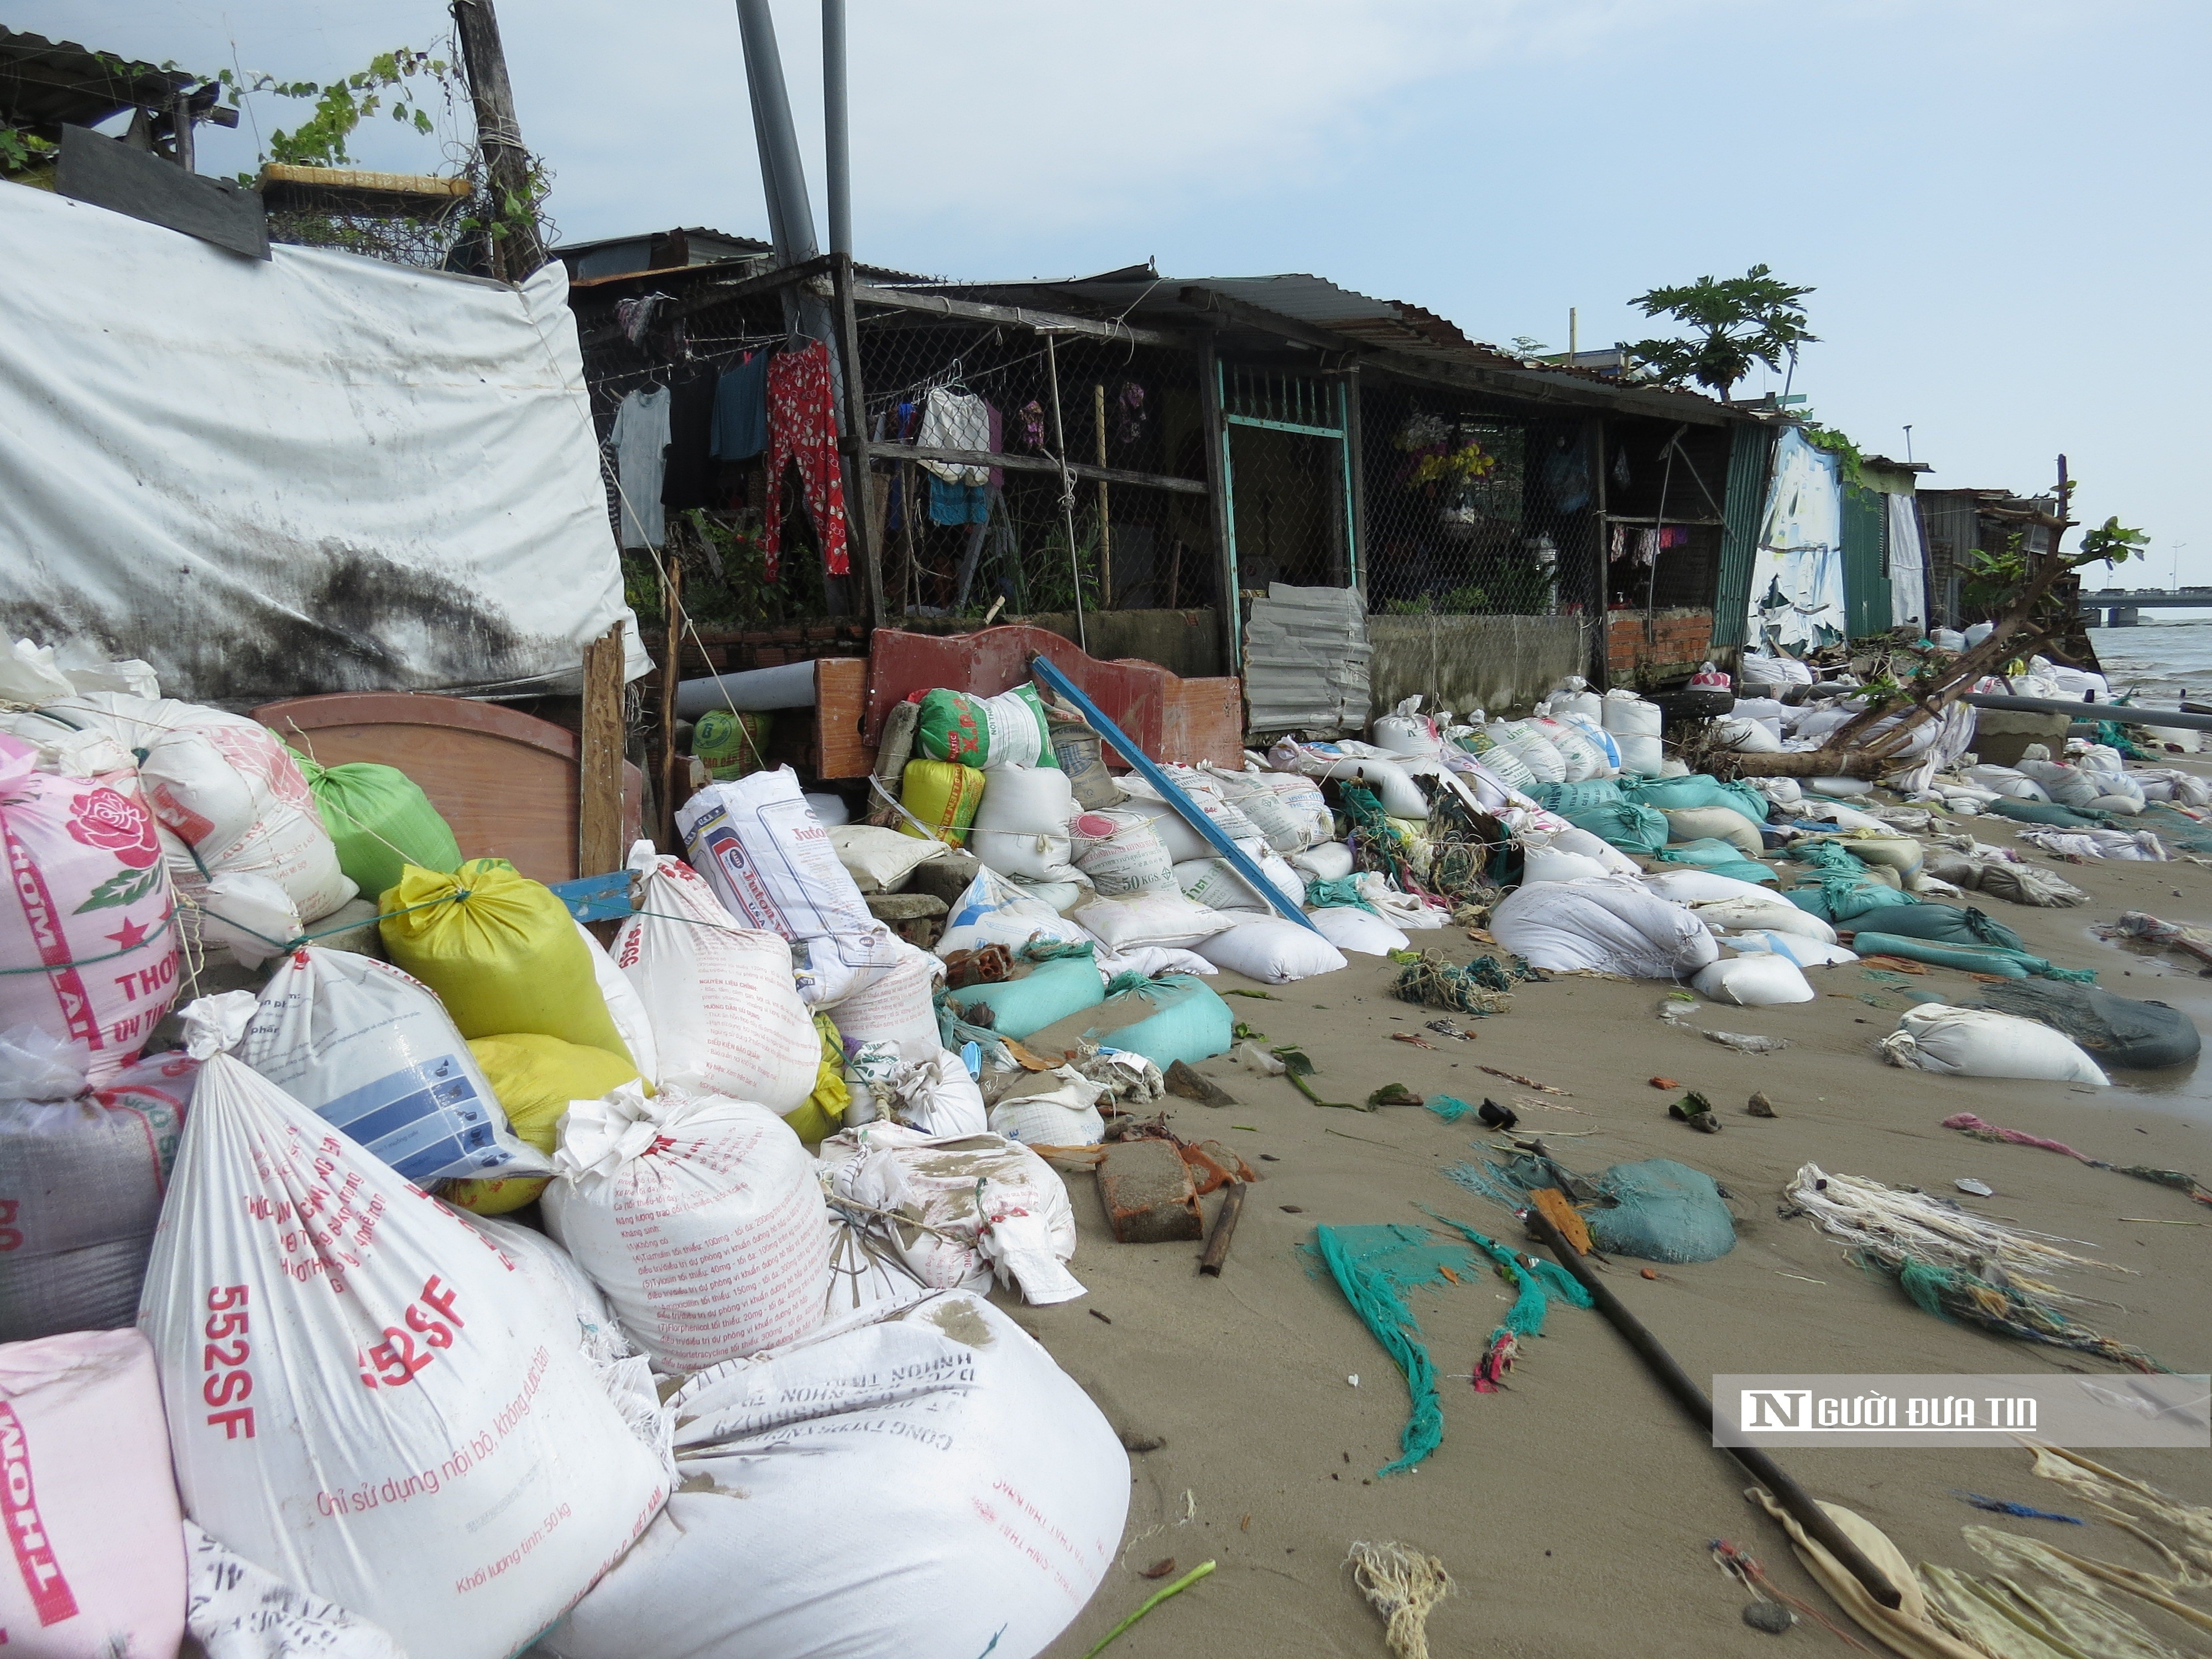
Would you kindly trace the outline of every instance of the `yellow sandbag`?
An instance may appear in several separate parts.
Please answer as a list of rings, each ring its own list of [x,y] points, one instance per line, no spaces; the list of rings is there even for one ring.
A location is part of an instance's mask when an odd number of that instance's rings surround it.
[[[621,1085],[640,1078],[636,1066],[598,1048],[571,1043],[552,1036],[525,1033],[474,1039],[468,1044],[519,1138],[549,1155],[556,1148],[559,1124],[573,1100],[600,1098]],[[447,1201],[480,1214],[501,1214],[535,1200],[546,1184],[545,1176],[462,1180],[453,1183],[441,1194]]]
[[[954,763],[921,759],[908,762],[902,777],[902,802],[908,812],[936,832],[937,838],[954,846],[963,846],[986,786],[984,772]],[[902,819],[897,828],[908,836],[921,836],[912,823]]]
[[[450,875],[408,866],[397,885],[381,896],[380,933],[392,963],[432,988],[465,1038],[533,1033],[590,1046],[632,1062],[597,987],[591,954],[566,908],[545,884],[524,878],[504,860],[471,860]]]
[[[817,1012],[812,1017],[823,1047],[816,1089],[805,1102],[782,1117],[801,1140],[811,1146],[838,1132],[849,1103],[849,1091],[843,1079],[844,1057],[841,1036],[830,1014]]]

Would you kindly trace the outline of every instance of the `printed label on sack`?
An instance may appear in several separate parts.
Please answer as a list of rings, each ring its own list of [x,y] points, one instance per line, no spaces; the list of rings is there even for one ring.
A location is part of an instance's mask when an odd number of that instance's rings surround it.
[[[480,1097],[461,1054],[447,1054],[404,1066],[315,1109],[317,1113],[410,1180],[459,1174],[464,1163],[489,1174],[498,1171],[509,1159],[498,1144],[494,1121],[486,1102]]]
[[[733,901],[741,916],[753,927],[768,928],[788,938],[794,931],[725,814],[718,814],[698,831],[709,856],[724,877],[724,893]]]
[[[0,1401],[0,1498],[4,1498],[7,1531],[21,1578],[42,1628],[76,1617],[79,1608],[40,1519],[33,1468],[24,1425],[11,1405]]]

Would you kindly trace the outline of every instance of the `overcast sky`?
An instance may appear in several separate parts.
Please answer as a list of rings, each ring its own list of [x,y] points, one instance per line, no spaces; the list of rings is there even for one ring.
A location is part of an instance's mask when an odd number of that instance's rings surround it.
[[[2075,516],[2138,524],[2155,538],[2151,559],[2126,577],[2212,580],[2212,532],[2191,526],[2202,454],[2179,385],[2207,361],[2206,65],[2212,8],[2195,0],[850,0],[856,241],[867,261],[962,278],[1083,274],[1153,258],[1169,276],[1316,272],[1366,293],[1418,302],[1492,342],[1525,334],[1561,349],[1572,305],[1585,347],[1651,331],[1626,300],[1647,288],[1765,264],[1817,291],[1796,388],[1870,453],[1912,453],[1937,468],[1927,485],[2045,489],[2062,450],[2081,483]],[[524,135],[558,175],[550,211],[570,240],[684,224],[766,234],[737,25],[728,0],[503,0],[501,15]],[[450,28],[439,0],[11,0],[9,24],[133,56],[325,81],[392,46],[432,45]],[[820,215],[818,9],[777,0],[786,66]],[[231,172],[253,164],[256,126],[293,125],[300,108],[264,97],[236,135],[203,141],[203,167]],[[435,164],[435,144],[384,126],[356,146],[372,164],[417,169]]]

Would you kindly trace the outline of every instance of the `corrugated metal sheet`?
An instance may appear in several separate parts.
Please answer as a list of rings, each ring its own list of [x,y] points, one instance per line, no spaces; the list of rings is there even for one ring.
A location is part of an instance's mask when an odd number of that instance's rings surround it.
[[[1741,647],[1747,639],[1751,579],[1759,517],[1763,507],[1773,439],[1771,429],[1746,423],[1734,429],[1724,499],[1724,522],[1715,604],[1712,642],[1715,647]]]
[[[1845,603],[1849,635],[1855,640],[1885,632],[1891,625],[1891,595],[1886,572],[1887,520],[1886,498],[1879,493],[1846,483],[1842,491],[1840,521]]]

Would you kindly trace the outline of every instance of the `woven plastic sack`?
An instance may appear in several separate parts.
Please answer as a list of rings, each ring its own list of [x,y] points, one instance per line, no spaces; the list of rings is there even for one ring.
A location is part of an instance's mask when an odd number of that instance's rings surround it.
[[[1595,1184],[1607,1203],[1584,1212],[1593,1242],[1601,1249],[1642,1259],[1676,1263],[1711,1261],[1730,1252],[1735,1241],[1732,1218],[1711,1176],[1672,1160],[1656,1159],[1613,1166],[1595,1178]]]
[[[88,1091],[84,1080],[84,1051],[33,1027],[0,1035],[0,1341],[21,1341],[69,1331],[112,1328],[131,1323],[198,1065],[179,1052],[143,1057]]]
[[[948,994],[971,1023],[978,1023],[974,1010],[986,1006],[993,1012],[989,1029],[1000,1035],[1019,1041],[1047,1025],[1098,1003],[1102,1000],[1101,980],[1092,957],[1086,955],[1036,963],[1020,976],[997,983],[972,986]]]
[[[1693,990],[1712,1000],[1742,1006],[1759,1007],[1814,1000],[1815,993],[1793,959],[1771,951],[1734,957],[1708,964],[1696,974],[1691,981]]]
[[[1069,821],[1077,814],[1076,804],[1066,775],[1055,769],[1009,767],[996,769],[988,775],[986,792],[968,835],[966,846],[982,863],[1005,875],[1037,883],[1054,883],[1074,879],[1077,872],[1070,864]]]
[[[900,1124],[924,1135],[954,1137],[985,1133],[988,1126],[987,1112],[979,1087],[958,1054],[942,1048],[926,1060],[899,1065],[877,1088],[878,1104]]]
[[[1510,893],[1493,911],[1490,927],[1498,944],[1538,968],[1558,971],[1586,969],[1641,978],[1671,979],[1687,975],[1718,958],[1718,948],[1711,935],[1686,908],[1660,897],[1624,877],[1603,880],[1524,885]]]
[[[37,751],[30,743],[0,735],[0,832],[8,853],[7,897],[0,899],[0,1032],[32,1026],[85,1049],[88,1079],[97,1085],[137,1055],[176,995],[179,958],[171,887],[155,821],[141,795],[100,781],[37,771]]]
[[[1067,775],[1075,801],[1085,811],[1097,811],[1115,806],[1126,798],[1103,763],[1102,738],[1079,715],[1048,701],[1045,705],[1051,740],[1051,752],[1059,769]]]
[[[1341,951],[1316,929],[1272,915],[1254,917],[1200,942],[1194,949],[1218,968],[1267,984],[1285,984],[1348,966]]]
[[[1036,1146],[1097,1146],[1103,1136],[1103,1120],[1097,1105],[1111,1095],[1109,1086],[1089,1079],[1070,1066],[1063,1065],[1042,1073],[1024,1072],[1012,1083],[989,1112],[990,1132],[1022,1144]]]
[[[1654,854],[1668,844],[1669,830],[1663,812],[1622,800],[1579,811],[1563,814],[1571,824],[1599,837],[1608,844],[1626,851]]]
[[[1549,811],[1565,816],[1615,804],[1621,800],[1620,784],[1612,778],[1589,780],[1576,783],[1537,783],[1526,789],[1531,799]]]
[[[188,1520],[182,1525],[188,1576],[185,1628],[209,1659],[408,1659],[389,1633],[333,1602],[292,1587],[229,1549]]]
[[[914,821],[918,820],[936,841],[954,847],[963,846],[987,787],[984,774],[977,769],[948,762],[919,759],[908,761],[902,775],[901,803],[906,812],[896,819],[896,828],[900,834],[920,840],[925,837]]]
[[[690,1377],[672,1396],[682,1488],[665,1516],[541,1644],[540,1651],[568,1659],[818,1659],[831,1654],[922,1659],[1030,1659],[1048,1646],[1088,1601],[1113,1562],[1129,1501],[1128,1458],[1096,1405],[1009,1316],[980,1297],[944,1291],[901,1307],[866,1309],[789,1348]],[[825,1494],[850,1494],[829,1543],[821,1515]]]
[[[945,928],[934,948],[939,957],[995,944],[1015,949],[1037,937],[1050,941],[1084,942],[1091,937],[1076,921],[1063,917],[1048,904],[1027,894],[1006,878],[985,867],[979,873],[947,915]]]
[[[764,769],[763,750],[772,732],[773,716],[766,712],[710,709],[702,714],[694,726],[691,752],[715,781],[735,780]]]
[[[1273,789],[1260,774],[1231,772],[1209,768],[1222,796],[1243,814],[1274,852],[1286,856],[1309,846],[1315,838],[1315,822],[1310,811],[1294,805],[1289,798]]]
[[[927,1059],[937,1051],[940,1042],[934,1006],[934,988],[945,972],[939,959],[931,953],[902,941],[897,963],[829,1007],[844,1043],[850,1048],[864,1042],[886,1043],[908,1061]]]
[[[1074,865],[1103,896],[1115,897],[1175,886],[1174,860],[1153,822],[1153,813],[1127,811],[1079,812],[1070,823]]]
[[[204,1062],[149,1269],[138,1321],[157,1356],[177,1485],[192,1520],[281,1580],[385,1627],[409,1652],[457,1659],[502,1659],[530,1644],[645,1528],[667,1492],[661,1457],[632,1431],[604,1376],[516,1286],[514,1269],[466,1225],[258,1074],[217,1051]],[[195,1006],[192,1042],[207,1053],[251,1014],[219,997]]]
[[[762,1106],[667,1085],[653,1098],[631,1083],[599,1101],[574,1103],[562,1128],[558,1176],[542,1199],[548,1230],[605,1291],[627,1335],[663,1370],[690,1370],[775,1346],[806,1333],[818,1321],[827,1285],[829,1226],[812,1163],[793,1129]]]
[[[2015,932],[1976,908],[1924,902],[1915,904],[1887,906],[1879,918],[1879,931],[1886,934],[1967,946],[1990,945],[2021,952],[2028,947]]]
[[[917,836],[869,823],[831,827],[830,837],[840,862],[862,893],[890,892],[903,890],[918,866],[942,855],[942,848]]]
[[[1725,807],[1663,809],[1662,814],[1668,823],[1670,842],[1687,842],[1711,839],[1724,842],[1747,859],[1758,860],[1765,849],[1760,832],[1745,821],[1740,813]]]
[[[2034,1019],[1994,1011],[1931,1003],[1909,1009],[1900,1017],[1897,1029],[1879,1044],[1885,1057],[1897,1066],[1934,1073],[1987,1078],[2021,1079],[2106,1085],[2110,1080],[2087,1054],[2067,1035]]]
[[[2091,985],[2037,980],[1984,985],[1973,1004],[2039,1022],[2068,1036],[2104,1066],[2130,1070],[2160,1069],[2187,1064],[2198,1057],[2202,1038],[2188,1016],[2162,1002],[2124,998]]]
[[[1145,987],[1116,994],[1083,1018],[1088,1030],[1097,1030],[1106,1046],[1141,1055],[1165,1072],[1179,1059],[1189,1065],[1230,1051],[1235,1018],[1225,1000],[1198,977],[1170,973],[1149,981]]]
[[[1119,951],[1146,945],[1188,947],[1233,925],[1232,919],[1206,906],[1193,902],[1177,891],[1149,890],[1120,897],[1102,897],[1074,912],[1072,920],[1110,951]]]
[[[623,1084],[639,1080],[638,1068],[605,1050],[535,1034],[471,1040],[468,1048],[492,1088],[515,1136],[550,1159],[557,1148],[559,1126],[573,1101],[598,1099]],[[447,1202],[484,1217],[505,1214],[538,1198],[548,1182],[547,1176],[499,1176],[450,1182],[440,1194]]]
[[[980,697],[942,688],[925,691],[920,701],[921,714],[916,734],[916,752],[926,758],[988,769],[1011,765],[1057,768],[1052,737],[1042,702],[1033,686],[1024,684],[995,696]]]
[[[1621,799],[1663,811],[1726,806],[1742,813],[1755,829],[1765,822],[1768,802],[1759,792],[1742,781],[1723,783],[1705,774],[1691,774],[1676,777],[1624,780],[1620,785]]]
[[[368,763],[351,763],[327,768],[288,747],[286,751],[301,773],[335,850],[340,871],[372,902],[397,884],[407,864],[447,873],[456,870],[464,860],[452,830],[419,786],[397,768]]]
[[[410,868],[386,898],[380,934],[392,963],[434,992],[465,1037],[533,1032],[599,1047],[633,1062],[597,986],[592,962],[564,904],[547,886],[522,876],[503,860],[467,860],[453,874]]]
[[[704,879],[678,859],[659,855],[641,859],[639,908],[620,926],[613,947],[615,963],[642,1003],[653,1030],[660,1083],[756,1103],[778,1115],[795,1110],[814,1090],[820,1047],[810,1012],[793,983],[792,946],[776,933],[742,926],[717,902]]]

